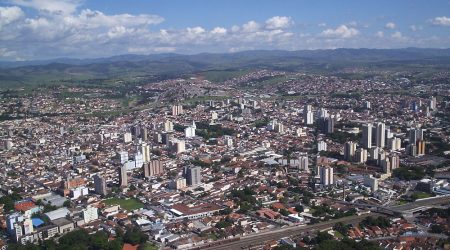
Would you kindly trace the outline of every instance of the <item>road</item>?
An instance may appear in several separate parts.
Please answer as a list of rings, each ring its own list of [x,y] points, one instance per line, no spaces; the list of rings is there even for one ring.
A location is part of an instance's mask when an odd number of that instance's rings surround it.
[[[450,195],[446,195],[444,196],[440,196],[424,199],[418,200],[414,202],[398,206],[393,206],[389,208],[400,212],[401,212],[414,209],[423,206],[429,206],[442,204],[446,203],[450,203]]]
[[[239,241],[225,243],[222,245],[215,246],[203,248],[204,249],[227,250],[237,249],[241,249],[245,247],[253,246],[262,245],[267,241],[272,240],[278,240],[284,237],[292,236],[297,235],[301,233],[307,232],[311,232],[315,230],[321,230],[333,227],[336,223],[341,222],[345,224],[355,224],[360,222],[364,219],[369,216],[377,216],[372,213],[370,214],[365,214],[358,216],[351,216],[329,221],[324,222],[312,225],[300,225],[287,227],[266,232],[264,232],[242,237]]]

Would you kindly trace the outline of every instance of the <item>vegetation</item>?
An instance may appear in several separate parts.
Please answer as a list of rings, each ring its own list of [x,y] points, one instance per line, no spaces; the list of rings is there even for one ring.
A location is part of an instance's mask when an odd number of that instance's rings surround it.
[[[424,167],[415,166],[413,167],[401,167],[393,171],[394,176],[402,180],[419,180],[423,178],[426,174],[424,169],[422,168]]]
[[[229,128],[225,128],[220,125],[221,124],[214,125],[210,125],[207,123],[203,122],[199,122],[195,125],[197,126],[196,134],[200,136],[207,140],[211,138],[216,138],[220,137],[224,135],[233,135],[236,133],[233,129]]]
[[[139,200],[131,198],[130,199],[126,199],[118,198],[114,197],[114,198],[107,199],[103,201],[106,205],[120,205],[121,208],[126,210],[131,211],[136,209],[143,208],[144,206]]]
[[[391,222],[387,218],[380,216],[376,218],[369,216],[360,223],[361,228],[362,227],[377,226],[381,228],[387,228],[391,226]]]
[[[7,195],[0,197],[0,204],[4,204],[4,210],[6,211],[10,211],[14,209],[14,204],[15,202],[20,200],[21,198],[19,194],[15,193],[12,194],[8,195]]]

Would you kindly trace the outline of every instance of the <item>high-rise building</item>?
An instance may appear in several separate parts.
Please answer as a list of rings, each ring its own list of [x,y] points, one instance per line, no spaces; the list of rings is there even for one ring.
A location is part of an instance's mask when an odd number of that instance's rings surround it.
[[[356,157],[356,162],[361,163],[365,163],[367,160],[367,150],[365,149],[360,148],[358,149],[357,149],[355,153]]]
[[[334,183],[333,168],[330,167],[320,166],[319,169],[320,183],[324,186],[333,185]]]
[[[364,176],[364,185],[370,187],[371,191],[374,192],[378,190],[378,179],[370,175],[366,176]]]
[[[127,169],[125,165],[119,168],[119,183],[121,187],[125,187],[128,186],[128,180]]]
[[[400,159],[398,155],[396,154],[391,154],[390,156],[389,154],[389,158],[391,165],[391,170],[392,170],[396,169],[400,167]]]
[[[418,140],[417,143],[417,155],[425,155],[425,141],[421,140]]]
[[[127,143],[132,142],[132,134],[130,132],[126,132],[125,134],[124,132],[124,140],[123,138],[124,143]]]
[[[182,189],[186,187],[186,179],[184,178],[178,178],[170,182],[170,185],[169,183],[170,188],[175,189],[177,190]]]
[[[93,206],[87,206],[87,208],[85,209],[83,209],[83,218],[85,223],[89,223],[98,219],[99,218],[98,213],[98,208],[97,208]]]
[[[437,102],[436,97],[432,96],[431,95],[430,101],[429,99],[428,105],[431,110],[436,110],[437,104]]]
[[[183,106],[181,105],[173,105],[172,108],[172,114],[173,116],[177,116],[183,114]]]
[[[369,101],[365,101],[364,104],[364,108],[367,109],[371,109],[371,103]]]
[[[329,135],[330,134],[334,133],[335,121],[335,117],[333,116],[331,116],[326,118],[327,124],[326,129],[327,127],[326,131]]]
[[[148,139],[148,130],[147,128],[143,126],[141,129],[141,138],[143,141],[147,141]]]
[[[190,138],[195,137],[195,135],[196,129],[194,127],[190,126],[189,126],[185,128],[185,136],[186,138]]]
[[[314,119],[312,110],[312,106],[310,105],[305,105],[304,109],[303,110],[303,116],[304,122],[306,125],[310,125],[313,124],[314,120],[312,119]]]
[[[150,146],[145,143],[142,143],[141,146],[141,153],[143,157],[143,162],[146,163],[150,161],[151,160],[150,153]]]
[[[309,172],[309,163],[308,156],[306,155],[304,156],[300,156],[299,159],[299,169],[304,171]]]
[[[356,148],[356,143],[352,142],[346,142],[344,146],[344,156],[345,160],[349,161],[353,161],[355,156]]]
[[[148,177],[159,176],[163,174],[165,172],[163,163],[159,160],[153,160],[143,166],[144,172],[144,177]]]
[[[174,129],[173,122],[169,121],[171,120],[166,120],[164,124],[164,132],[172,132]]]
[[[392,150],[393,151],[401,149],[401,139],[399,138],[393,137],[388,139],[387,144],[388,148]]]
[[[319,141],[317,146],[318,148],[318,152],[323,151],[327,151],[327,143],[324,141]]]
[[[406,148],[407,153],[411,156],[415,157],[417,154],[417,146],[414,144],[408,144]]]
[[[280,134],[284,134],[285,133],[284,126],[282,123],[277,123],[275,126],[275,131]]]
[[[372,124],[370,123],[368,124],[364,124],[363,127],[362,147],[366,149],[370,149],[372,146]]]
[[[174,153],[179,154],[185,152],[186,148],[185,147],[185,141],[183,140],[178,140],[174,139],[176,140],[171,140],[170,143],[171,148]]]
[[[100,175],[95,175],[94,177],[94,181],[95,193],[99,194],[100,195],[106,196],[107,194],[106,179]]]
[[[385,146],[385,124],[380,122],[378,122],[376,128],[376,145],[377,147],[384,148]]]
[[[201,184],[201,167],[197,166],[191,166],[185,168],[185,175],[187,182],[188,185],[192,186],[196,186],[200,184]]]
[[[121,151],[117,153],[117,157],[119,160],[121,165],[122,164],[123,164],[128,161],[128,152],[126,151]]]

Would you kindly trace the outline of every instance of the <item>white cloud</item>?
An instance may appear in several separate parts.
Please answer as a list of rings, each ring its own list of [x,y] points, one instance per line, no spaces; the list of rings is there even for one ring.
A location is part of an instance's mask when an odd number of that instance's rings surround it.
[[[227,29],[222,27],[216,27],[210,32],[213,34],[218,34],[222,35],[227,33]]]
[[[327,29],[322,32],[321,35],[325,37],[332,38],[351,38],[356,36],[360,33],[357,29],[353,28],[350,28],[345,25],[341,25],[335,29]]]
[[[292,23],[291,17],[281,16],[275,16],[267,20],[266,21],[266,28],[269,29],[283,29],[289,27]]]
[[[392,38],[399,39],[403,38],[403,36],[401,32],[397,31],[392,34],[391,35]]]
[[[16,6],[11,6],[13,7],[0,7],[0,30],[1,30],[3,26],[7,25],[16,21],[24,17],[24,13],[20,8]]]
[[[327,26],[327,24],[325,23],[320,23],[319,22],[318,27],[322,27],[322,28]]]
[[[376,32],[375,36],[379,38],[383,38],[384,36],[384,35],[383,31],[380,31]]]
[[[440,26],[450,26],[450,18],[445,16],[441,16],[443,17],[435,17],[435,18],[431,20],[432,24]]]
[[[396,25],[394,22],[389,22],[385,24],[385,28],[388,29],[395,29]]]
[[[81,3],[81,1],[79,0],[11,0],[10,2],[16,5],[32,8],[41,11],[55,13],[65,14],[69,14],[75,12],[78,7]]]
[[[423,26],[419,25],[418,26],[416,25],[411,25],[409,28],[410,30],[414,32],[418,31],[423,30]]]
[[[254,21],[250,21],[246,23],[242,26],[242,31],[248,33],[250,33],[258,31],[260,29],[260,25],[256,22]]]

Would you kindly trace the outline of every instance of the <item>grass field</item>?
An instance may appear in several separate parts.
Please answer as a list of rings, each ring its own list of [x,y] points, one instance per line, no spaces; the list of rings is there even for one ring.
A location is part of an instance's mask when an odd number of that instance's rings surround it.
[[[115,198],[111,198],[103,201],[107,205],[120,205],[121,208],[129,211],[141,208],[145,207],[144,206],[139,200],[135,199],[127,199]]]

